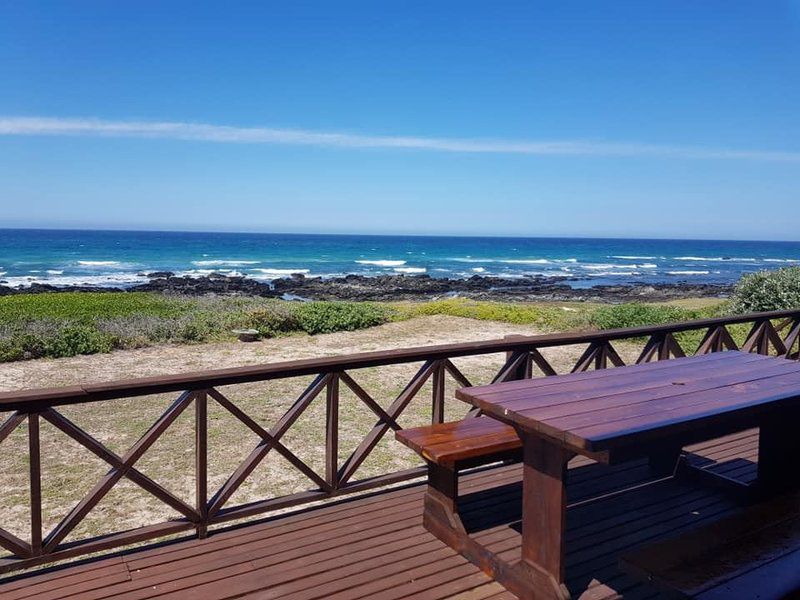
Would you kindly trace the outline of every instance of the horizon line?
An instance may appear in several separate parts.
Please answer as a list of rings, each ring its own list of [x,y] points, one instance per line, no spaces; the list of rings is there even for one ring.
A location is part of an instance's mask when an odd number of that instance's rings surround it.
[[[637,142],[619,142],[596,140],[523,140],[480,138],[457,138],[368,134],[262,127],[247,127],[176,121],[106,120],[96,118],[0,116],[0,136],[129,138],[245,144],[308,146],[331,148],[417,150],[453,153],[529,155],[533,156],[656,157],[690,160],[740,160],[781,163],[800,163],[800,151],[750,150]]]
[[[751,239],[731,238],[652,237],[634,236],[628,237],[609,235],[559,235],[465,234],[444,233],[440,234],[392,233],[361,233],[327,232],[273,231],[222,230],[202,229],[150,229],[102,227],[93,228],[89,227],[0,227],[0,231],[63,231],[86,232],[157,233],[196,233],[258,235],[335,236],[400,237],[473,238],[541,239],[592,240],[664,241],[731,242],[779,243],[798,244],[800,240]]]

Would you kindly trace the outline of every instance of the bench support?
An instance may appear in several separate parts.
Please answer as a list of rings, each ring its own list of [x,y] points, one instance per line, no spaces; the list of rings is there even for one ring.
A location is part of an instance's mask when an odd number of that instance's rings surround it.
[[[426,528],[432,520],[439,524],[458,532],[463,532],[466,536],[466,531],[458,513],[457,499],[458,495],[458,475],[454,466],[438,465],[434,463],[428,463],[428,485],[424,500],[424,508],[423,521]]]

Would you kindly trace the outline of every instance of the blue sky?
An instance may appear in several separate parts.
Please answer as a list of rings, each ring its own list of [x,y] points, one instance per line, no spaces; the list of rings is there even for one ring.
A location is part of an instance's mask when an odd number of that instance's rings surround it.
[[[3,2],[0,14],[0,226],[87,227],[330,232],[682,237],[799,240],[800,212],[800,0],[776,2],[587,2],[546,2]]]

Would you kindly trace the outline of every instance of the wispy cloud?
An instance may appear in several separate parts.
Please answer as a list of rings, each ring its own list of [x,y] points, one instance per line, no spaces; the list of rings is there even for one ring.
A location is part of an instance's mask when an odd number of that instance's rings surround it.
[[[118,121],[78,118],[25,117],[0,117],[0,136],[60,136],[169,139],[221,143],[238,143],[284,145],[299,145],[348,148],[404,149],[460,153],[517,154],[547,156],[667,157],[683,159],[718,160],[738,160],[800,163],[800,152],[751,150],[653,144],[632,142],[616,142],[581,140],[517,140],[394,136],[322,132],[306,130],[257,127],[239,127],[183,122]]]

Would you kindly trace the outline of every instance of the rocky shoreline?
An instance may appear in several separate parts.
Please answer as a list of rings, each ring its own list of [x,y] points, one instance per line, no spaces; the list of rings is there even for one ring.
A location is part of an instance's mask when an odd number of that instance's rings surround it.
[[[35,283],[28,287],[11,288],[0,281],[0,295],[27,293],[48,293],[64,291],[100,292],[115,291],[146,291],[179,295],[239,295],[314,300],[384,301],[422,301],[456,296],[479,300],[522,301],[588,301],[614,303],[640,301],[652,302],[688,298],[723,298],[729,296],[732,286],[698,283],[603,285],[584,288],[572,287],[562,278],[550,278],[541,276],[507,279],[476,275],[467,279],[434,278],[427,275],[391,275],[372,277],[357,275],[326,279],[297,275],[266,283],[243,277],[233,277],[217,274],[201,277],[181,277],[169,272],[148,273],[149,281],[143,284],[122,288],[87,286],[72,286],[67,288]]]

